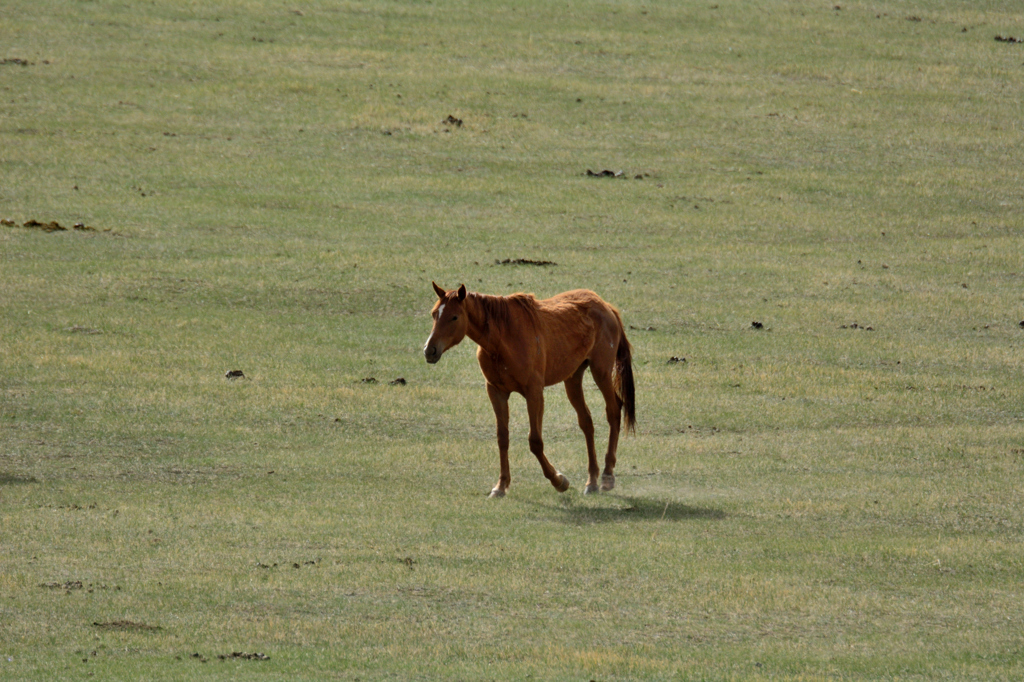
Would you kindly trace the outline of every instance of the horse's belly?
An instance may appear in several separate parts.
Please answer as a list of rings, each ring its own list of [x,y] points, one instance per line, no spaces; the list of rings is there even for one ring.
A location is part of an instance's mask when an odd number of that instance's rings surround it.
[[[566,381],[575,374],[583,363],[591,359],[595,349],[596,336],[594,327],[585,327],[582,333],[565,339],[557,345],[549,343],[545,356],[545,385],[549,386]]]
[[[545,386],[551,386],[565,381],[574,375],[584,360],[577,362],[572,362],[553,367],[549,367],[545,375]]]

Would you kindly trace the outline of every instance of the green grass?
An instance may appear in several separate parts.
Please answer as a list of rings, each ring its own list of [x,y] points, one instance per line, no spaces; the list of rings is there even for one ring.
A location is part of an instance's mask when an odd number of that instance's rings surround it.
[[[102,1],[7,3],[0,20],[0,216],[17,224],[0,227],[0,676],[4,679],[210,679],[257,675],[278,679],[1018,679],[1022,672],[1024,350],[1024,172],[1020,107],[1024,50],[994,36],[1024,37],[1024,17],[1013,2],[692,2],[454,3],[418,2],[133,4]],[[498,475],[493,417],[469,341],[429,368],[420,353],[430,325],[431,281],[491,293],[592,288],[621,309],[635,350],[638,435],[622,440],[616,491],[583,498],[586,458],[574,415],[559,386],[547,392],[545,449],[575,488],[556,494],[527,450],[524,401],[512,400],[512,491],[503,501],[484,499]],[[96,228],[48,233],[20,226],[30,219]],[[555,261],[549,268],[496,264],[515,258]],[[621,178],[587,178],[587,169],[624,171]],[[588,384],[588,402],[600,416],[600,394]]]

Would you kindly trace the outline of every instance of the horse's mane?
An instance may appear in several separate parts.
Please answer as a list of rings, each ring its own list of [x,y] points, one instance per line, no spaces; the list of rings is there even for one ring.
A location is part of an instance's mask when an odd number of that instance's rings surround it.
[[[483,314],[482,326],[485,331],[493,328],[500,333],[508,331],[524,318],[530,322],[536,322],[537,302],[533,294],[517,293],[506,296],[494,296],[476,293],[469,294]]]

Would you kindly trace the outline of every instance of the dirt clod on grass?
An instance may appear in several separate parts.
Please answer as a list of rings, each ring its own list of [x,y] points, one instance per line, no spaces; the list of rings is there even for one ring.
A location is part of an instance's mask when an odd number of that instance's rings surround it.
[[[62,225],[57,221],[52,221],[46,222],[35,219],[30,219],[22,224],[22,227],[41,230],[47,232],[67,231],[68,228]],[[96,228],[87,225],[81,222],[78,222],[73,225],[73,229],[80,231],[97,231]],[[14,220],[8,219],[1,219],[0,224],[7,227],[15,227],[17,224]],[[103,230],[108,232],[111,230]]]
[[[535,260],[520,258],[515,259],[496,259],[494,264],[503,265],[521,265],[544,266],[557,266],[556,262],[544,260]]]
[[[44,223],[34,219],[31,219],[23,223],[23,227],[38,229],[49,232],[58,231],[64,231],[68,228],[63,227],[56,221],[51,221],[48,223]]]
[[[1020,43],[1024,43],[1024,39],[1016,37],[1009,36],[997,35],[995,37],[995,41],[1000,42],[1013,44]]]
[[[442,122],[443,124],[450,125],[457,127],[463,127],[463,120],[452,115],[448,115]]]
[[[246,378],[242,370],[231,370],[225,373],[225,378],[232,380],[243,378]]]
[[[84,588],[82,581],[78,580],[68,581],[62,583],[56,582],[43,583],[39,586],[47,589],[71,591],[72,590],[80,590]]]
[[[91,624],[95,627],[106,630],[143,631],[157,631],[162,629],[161,627],[149,625],[144,623],[127,620],[119,620],[107,622],[94,622]]]
[[[291,562],[290,565],[293,569],[299,569],[305,567],[315,567],[320,563],[321,559],[317,558],[318,559],[306,560],[299,562]],[[255,566],[258,569],[270,570],[278,568],[280,564],[275,562],[271,565],[262,563],[258,561]]]
[[[224,660],[259,660],[261,661],[270,660],[266,654],[260,653],[233,652],[229,655],[219,655],[217,659]]]
[[[615,171],[606,169],[598,172],[595,172],[588,168],[585,175],[589,177],[613,177],[615,178],[623,176],[623,171]]]

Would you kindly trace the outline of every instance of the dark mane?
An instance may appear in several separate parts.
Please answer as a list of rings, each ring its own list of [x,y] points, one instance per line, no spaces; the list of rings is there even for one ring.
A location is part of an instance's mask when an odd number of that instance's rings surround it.
[[[536,320],[537,303],[534,294],[516,293],[506,297],[481,294],[472,292],[468,295],[477,303],[484,316],[482,326],[485,330],[493,327],[500,332],[508,331],[516,322],[524,317],[532,322]]]

